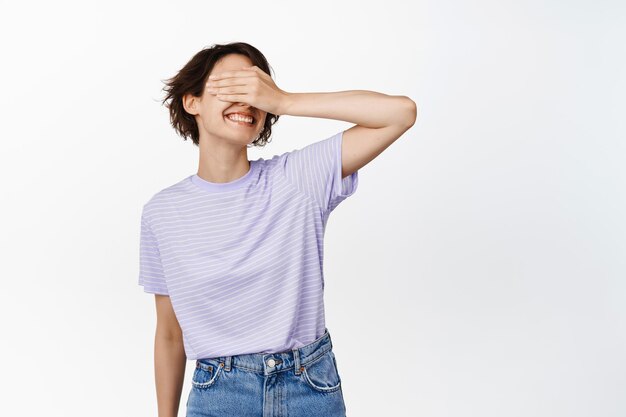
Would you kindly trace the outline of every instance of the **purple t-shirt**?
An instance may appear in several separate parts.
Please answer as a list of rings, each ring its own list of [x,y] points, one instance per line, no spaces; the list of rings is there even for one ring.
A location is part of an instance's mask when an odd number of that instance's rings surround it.
[[[156,193],[143,207],[141,223],[139,284],[149,293],[168,295],[182,330],[186,355],[189,360],[252,353],[276,353],[303,346],[322,336],[325,331],[323,257],[323,236],[329,215],[341,201],[354,193],[358,184],[358,171],[341,179],[341,146],[343,135],[343,130],[328,138],[266,160],[250,160],[251,169],[243,176],[229,183],[214,183],[206,181],[194,174]]]

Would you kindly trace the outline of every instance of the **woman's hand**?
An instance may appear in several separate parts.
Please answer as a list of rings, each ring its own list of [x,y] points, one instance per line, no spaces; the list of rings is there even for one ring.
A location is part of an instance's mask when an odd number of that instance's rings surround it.
[[[238,71],[228,71],[221,73],[211,75],[206,85],[207,93],[216,95],[219,100],[231,102],[242,102],[261,110],[277,115],[285,114],[285,110],[288,102],[289,94],[277,87],[272,78],[266,73],[256,66],[244,67]]]

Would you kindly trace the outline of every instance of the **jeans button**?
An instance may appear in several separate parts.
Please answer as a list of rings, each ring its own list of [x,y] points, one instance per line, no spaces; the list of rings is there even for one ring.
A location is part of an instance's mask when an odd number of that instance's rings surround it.
[[[267,365],[270,367],[274,367],[276,363],[274,359],[270,358],[271,359],[267,360]]]

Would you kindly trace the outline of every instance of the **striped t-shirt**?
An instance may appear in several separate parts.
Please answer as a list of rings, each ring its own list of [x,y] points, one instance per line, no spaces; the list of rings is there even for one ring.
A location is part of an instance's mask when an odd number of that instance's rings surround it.
[[[141,222],[139,283],[149,293],[168,295],[183,333],[184,347],[188,360],[252,353],[276,353],[303,346],[322,336],[325,331],[323,257],[323,237],[329,215],[341,201],[354,193],[358,184],[358,171],[342,179],[341,146],[343,135],[343,130],[328,138],[268,159],[250,160],[250,171],[232,182],[218,183],[209,182],[194,174],[156,193],[143,207]]]

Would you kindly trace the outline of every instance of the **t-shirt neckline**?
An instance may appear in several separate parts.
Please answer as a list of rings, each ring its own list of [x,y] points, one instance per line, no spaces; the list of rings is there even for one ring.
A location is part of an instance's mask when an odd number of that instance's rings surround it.
[[[197,173],[190,176],[191,182],[197,186],[207,191],[212,192],[228,191],[238,189],[246,185],[253,177],[253,173],[256,169],[258,160],[249,160],[250,167],[249,170],[241,177],[230,182],[220,183],[211,182],[199,177]]]

